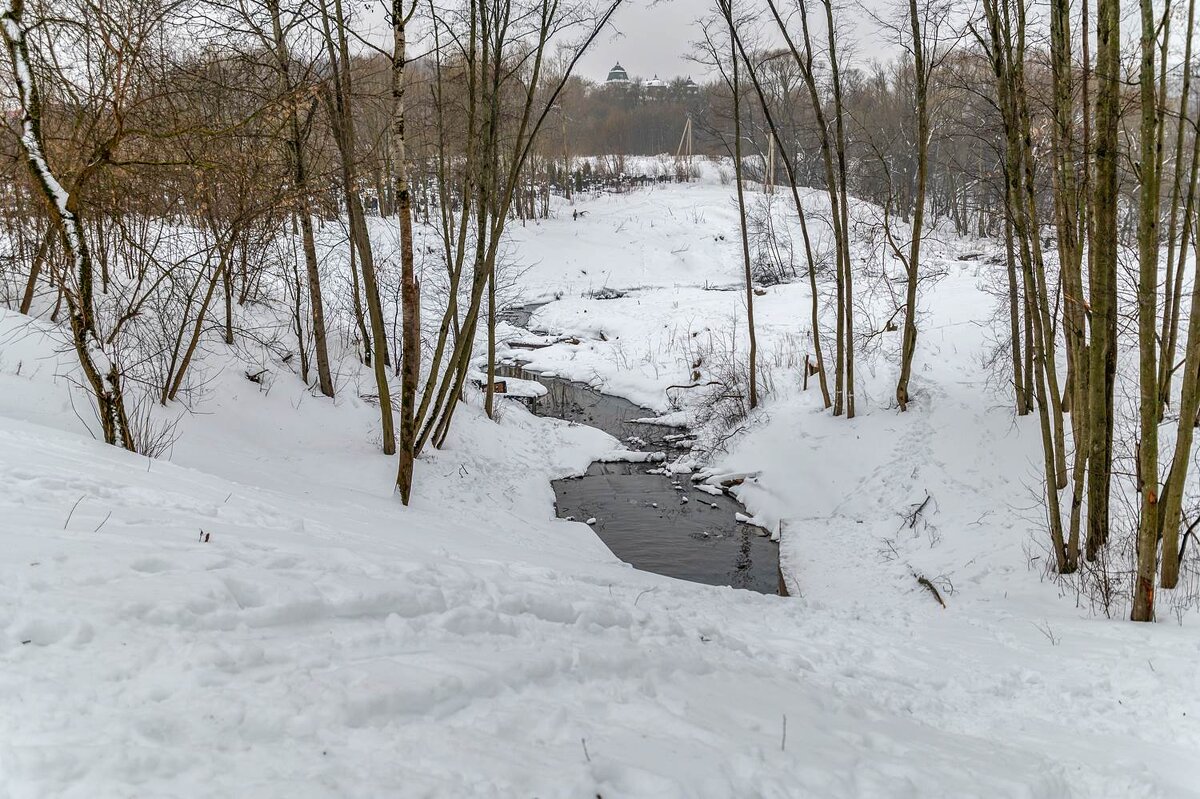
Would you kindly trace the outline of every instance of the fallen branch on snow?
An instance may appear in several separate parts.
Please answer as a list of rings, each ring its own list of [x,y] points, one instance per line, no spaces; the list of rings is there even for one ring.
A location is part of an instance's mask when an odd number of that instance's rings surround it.
[[[931,500],[931,495],[926,491],[926,497],[913,511],[907,518],[908,524],[907,526],[911,529],[914,528],[921,514]]]
[[[913,575],[916,578],[918,583],[930,592],[943,609],[948,608],[939,591],[933,583],[925,577],[914,572]]]
[[[668,386],[663,390],[678,389],[691,389],[716,385],[724,385],[719,381],[710,381],[706,383],[696,383],[688,385],[672,385]]]

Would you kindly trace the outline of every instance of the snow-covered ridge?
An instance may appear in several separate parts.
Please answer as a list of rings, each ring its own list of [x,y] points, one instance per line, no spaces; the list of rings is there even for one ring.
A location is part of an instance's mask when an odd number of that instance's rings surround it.
[[[321,796],[337,795],[890,796],[900,781],[925,795],[1124,795],[1132,789],[1182,796],[1194,737],[1138,745],[1127,732],[1167,709],[1161,678],[1189,679],[1188,652],[1156,661],[1157,678],[1131,679],[1111,627],[1090,630],[1086,669],[1041,668],[1055,648],[1022,620],[985,633],[968,621],[919,606],[902,626],[838,614],[820,600],[789,600],[683,584],[631,571],[602,556],[564,553],[562,536],[583,543],[582,525],[530,521],[522,541],[499,535],[506,522],[450,509],[402,512],[383,499],[345,504],[333,491],[281,492],[131,455],[72,435],[2,416],[0,478],[6,559],[0,569],[3,673],[0,785],[13,797],[54,795]],[[1086,719],[1091,738],[1050,733],[1064,713]],[[560,427],[512,412],[504,434],[532,425]],[[1114,679],[1140,701],[1110,708]],[[494,492],[498,475],[484,473],[476,490]],[[1114,734],[1127,737],[1115,761],[1107,749]]]

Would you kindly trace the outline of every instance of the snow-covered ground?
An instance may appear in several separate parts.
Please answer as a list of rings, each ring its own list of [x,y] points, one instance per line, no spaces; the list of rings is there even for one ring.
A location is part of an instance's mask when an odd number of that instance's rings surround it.
[[[147,460],[91,441],[66,380],[71,363],[40,324],[0,312],[0,796],[519,796],[523,797],[1200,796],[1200,639],[1192,619],[1141,626],[1101,619],[1043,578],[1037,562],[1037,436],[1034,419],[1015,420],[981,363],[991,337],[983,260],[956,261],[957,242],[930,248],[948,274],[925,297],[912,412],[889,408],[892,368],[885,354],[860,370],[859,419],[832,419],[813,388],[800,392],[795,360],[807,351],[807,282],[772,287],[755,302],[772,392],[764,408],[708,464],[717,471],[758,473],[740,492],[752,513],[781,535],[791,599],[695,585],[634,571],[615,560],[586,525],[554,519],[549,479],[577,472],[617,443],[598,431],[533,417],[513,402],[493,424],[472,407],[459,413],[448,447],[421,460],[413,509],[391,496],[394,462],[378,454],[376,409],[346,389],[335,403],[315,397],[283,368],[264,387],[246,380],[236,358],[212,359],[205,394],[167,459]],[[559,299],[537,310],[533,324],[580,340],[522,354],[537,367],[598,384],[658,411],[692,412],[668,385],[691,383],[694,361],[732,344],[746,313],[740,292],[705,290],[741,279],[732,187],[714,181],[578,200],[548,220],[515,229],[509,258],[522,269],[513,291],[524,300]],[[913,575],[938,584],[949,606],[943,610]],[[927,494],[932,498],[911,529],[904,518]],[[601,288],[626,294],[613,300],[587,297]]]

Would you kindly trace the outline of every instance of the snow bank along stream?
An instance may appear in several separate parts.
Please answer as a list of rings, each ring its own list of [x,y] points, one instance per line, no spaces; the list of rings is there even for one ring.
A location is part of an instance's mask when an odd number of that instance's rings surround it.
[[[547,388],[546,395],[526,399],[534,413],[598,427],[618,439],[634,453],[646,453],[647,462],[594,462],[583,476],[553,481],[558,517],[589,523],[615,555],[637,568],[700,583],[729,586],[773,594],[780,592],[779,547],[757,527],[739,521],[743,508],[722,492],[709,493],[693,485],[686,474],[675,474],[651,457],[655,453],[690,447],[686,430],[638,421],[652,413],[622,398],[606,395],[586,385],[505,365],[498,369],[498,376],[539,382]]]

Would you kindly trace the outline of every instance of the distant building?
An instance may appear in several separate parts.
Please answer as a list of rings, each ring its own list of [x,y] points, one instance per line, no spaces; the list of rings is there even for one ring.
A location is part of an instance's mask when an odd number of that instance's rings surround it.
[[[632,76],[618,61],[609,71],[602,88],[616,91],[622,96],[638,101],[676,101],[693,97],[699,94],[700,88],[691,77],[676,77],[667,82],[656,76],[647,80]]]
[[[628,74],[618,61],[609,72],[606,81],[606,85],[627,85],[631,82]]]

